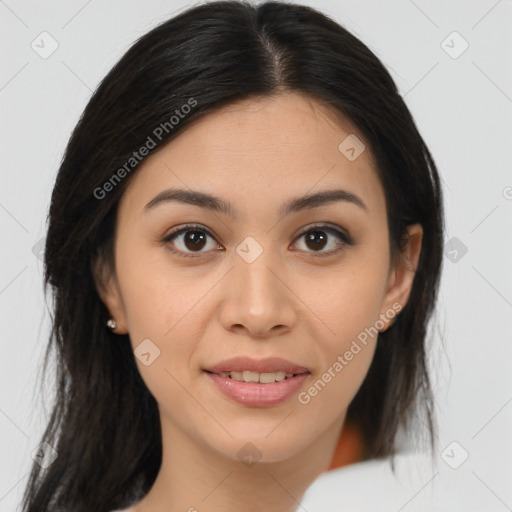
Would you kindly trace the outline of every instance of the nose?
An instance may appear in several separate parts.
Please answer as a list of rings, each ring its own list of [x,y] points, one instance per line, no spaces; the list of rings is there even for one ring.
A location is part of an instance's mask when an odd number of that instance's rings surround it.
[[[246,330],[249,336],[256,338],[264,338],[286,333],[292,329],[298,317],[294,304],[297,299],[281,268],[267,255],[270,251],[266,250],[255,260],[249,263],[239,256],[235,257],[234,266],[223,281],[223,298],[220,318],[226,330],[233,332]]]

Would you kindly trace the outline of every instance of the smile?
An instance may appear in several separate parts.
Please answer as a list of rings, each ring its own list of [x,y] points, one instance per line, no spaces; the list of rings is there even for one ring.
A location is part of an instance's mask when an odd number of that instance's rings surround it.
[[[301,390],[306,380],[311,374],[308,372],[295,375],[290,373],[281,372],[265,373],[260,373],[247,371],[239,372],[221,372],[225,375],[204,371],[203,373],[213,385],[215,390],[219,391],[225,396],[233,401],[248,407],[266,407],[279,404],[289,399]],[[234,373],[235,378],[231,377]]]
[[[218,374],[222,377],[226,377],[240,382],[253,383],[260,383],[267,384],[282,381],[293,377],[299,374],[288,373],[281,371],[265,373],[262,373],[250,371],[232,371],[230,372],[222,372]]]

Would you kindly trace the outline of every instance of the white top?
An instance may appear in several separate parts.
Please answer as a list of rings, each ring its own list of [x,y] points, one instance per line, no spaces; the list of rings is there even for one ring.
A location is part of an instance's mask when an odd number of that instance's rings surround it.
[[[442,512],[450,511],[481,512],[489,509],[490,503],[496,499],[472,474],[471,462],[466,462],[454,469],[440,457],[409,453],[402,453],[395,457],[396,477],[392,471],[389,459],[373,460],[355,464],[327,472],[319,476],[307,490],[297,511],[320,512]]]
[[[321,474],[306,491],[300,504],[297,508],[297,512],[373,512],[444,512],[448,510],[470,512],[481,512],[489,507],[489,499],[485,495],[485,489],[478,487],[479,482],[471,475],[471,464],[466,462],[456,469],[452,468],[440,457],[433,459],[428,455],[403,452],[395,457],[395,475],[391,469],[390,459],[372,460],[351,465]],[[111,512],[131,512],[130,508]]]

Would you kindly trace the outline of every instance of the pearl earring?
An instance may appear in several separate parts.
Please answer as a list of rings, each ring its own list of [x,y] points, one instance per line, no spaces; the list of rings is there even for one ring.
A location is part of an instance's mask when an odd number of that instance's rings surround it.
[[[117,325],[117,321],[116,323],[115,319],[112,318],[107,321],[107,326],[113,330],[116,329]]]

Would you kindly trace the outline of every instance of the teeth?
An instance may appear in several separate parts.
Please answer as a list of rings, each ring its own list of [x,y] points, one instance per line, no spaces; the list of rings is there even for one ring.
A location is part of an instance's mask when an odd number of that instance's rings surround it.
[[[241,372],[231,371],[233,372],[223,372],[218,375],[224,377],[228,377],[234,380],[253,383],[272,383],[282,381],[289,378],[293,377],[293,373],[286,373],[282,371],[266,373],[261,373],[249,371],[245,371]]]
[[[243,371],[242,373],[243,381],[248,382],[259,382],[259,376],[260,374],[256,372],[247,371]]]
[[[278,382],[284,380],[286,376],[285,372],[275,372],[271,373],[261,373],[259,376],[259,382],[262,383],[267,383]]]

